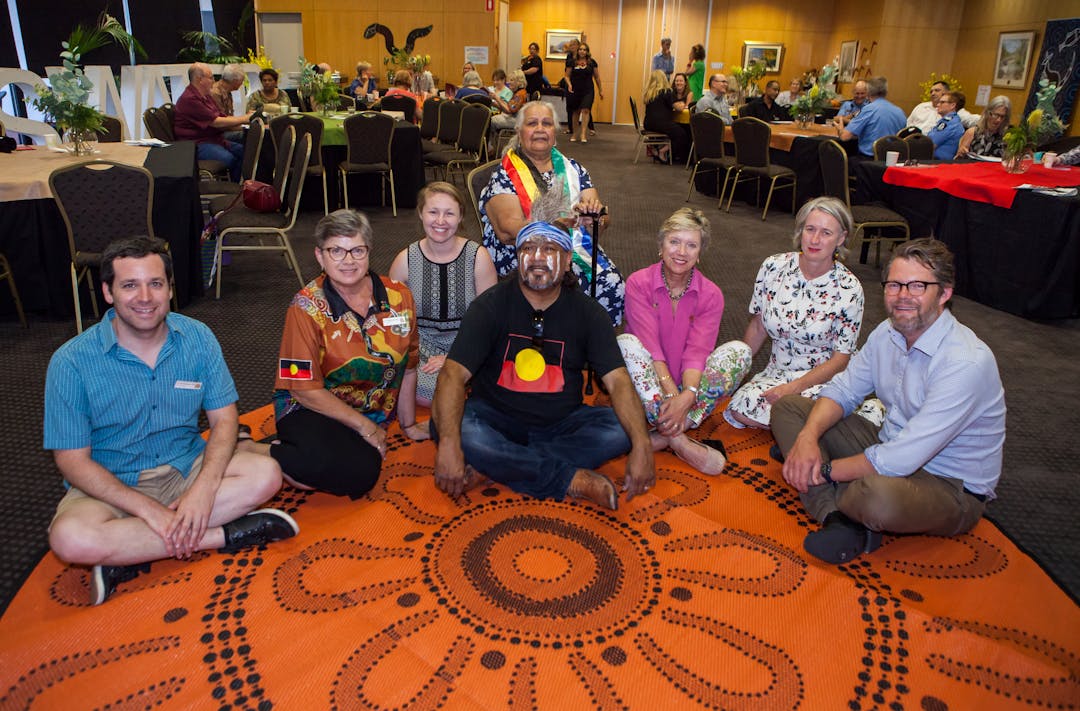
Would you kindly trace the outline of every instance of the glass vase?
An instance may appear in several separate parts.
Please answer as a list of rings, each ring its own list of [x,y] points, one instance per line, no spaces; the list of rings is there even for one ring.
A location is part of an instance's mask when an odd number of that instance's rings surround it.
[[[65,131],[64,138],[70,152],[76,156],[89,156],[94,154],[97,140],[97,134],[92,129],[70,128]]]
[[[1033,163],[1033,151],[1030,147],[1026,147],[1019,151],[1005,150],[1002,159],[1002,167],[1009,173],[1019,174],[1027,172]]]

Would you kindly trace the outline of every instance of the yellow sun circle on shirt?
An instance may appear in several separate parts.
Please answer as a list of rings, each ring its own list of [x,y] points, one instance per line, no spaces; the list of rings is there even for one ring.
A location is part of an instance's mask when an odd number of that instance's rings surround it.
[[[299,370],[298,366],[294,363],[295,364],[290,364],[289,369],[290,375],[294,375],[298,374]]]
[[[543,375],[546,365],[543,357],[540,352],[533,348],[526,348],[518,352],[515,358],[515,370],[518,376],[523,380],[531,382],[537,380]]]

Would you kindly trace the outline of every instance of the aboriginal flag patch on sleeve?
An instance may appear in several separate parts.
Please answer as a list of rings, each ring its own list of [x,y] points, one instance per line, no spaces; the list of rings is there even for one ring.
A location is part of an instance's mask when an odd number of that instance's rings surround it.
[[[281,379],[302,380],[312,380],[311,360],[301,360],[279,359],[279,376]]]

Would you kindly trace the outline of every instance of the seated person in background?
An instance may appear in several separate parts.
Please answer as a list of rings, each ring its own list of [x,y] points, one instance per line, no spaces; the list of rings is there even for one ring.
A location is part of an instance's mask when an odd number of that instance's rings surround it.
[[[855,351],[864,309],[864,293],[860,281],[840,260],[847,256],[845,242],[852,230],[852,217],[844,202],[832,197],[818,197],[805,203],[797,215],[793,243],[796,251],[774,255],[766,259],[758,272],[749,308],[751,316],[743,338],[749,352],[757,353],[768,338],[772,341],[769,361],[765,368],[735,392],[724,413],[725,419],[736,428],[750,427],[769,429],[772,405],[785,395],[794,393],[813,399],[831,377],[844,369]],[[874,399],[859,412],[879,426],[881,422],[879,403]]]
[[[440,374],[432,410],[436,446],[435,479],[440,489],[456,499],[483,475],[528,496],[561,500],[566,496],[582,498],[609,509],[617,509],[618,496],[613,482],[594,468],[629,451],[623,488],[629,499],[648,490],[655,482],[654,464],[644,414],[622,360],[609,320],[601,307],[577,288],[577,280],[569,271],[573,244],[565,229],[546,222],[530,222],[517,235],[518,274],[481,294],[470,306]],[[593,407],[582,404],[583,372],[589,363],[610,393],[612,407]],[[548,213],[534,203],[534,214],[558,214],[558,204]]]
[[[905,127],[905,118],[901,110],[886,99],[888,89],[886,77],[879,76],[870,79],[867,83],[867,103],[856,117],[840,130],[840,139],[846,141],[857,137],[859,153],[864,156],[873,156],[873,142],[884,136],[893,135]],[[839,126],[843,126],[841,122],[834,121]]]
[[[740,115],[754,117],[767,122],[792,120],[787,107],[778,104],[776,100],[780,91],[779,81],[771,80],[767,82],[763,95],[752,100],[740,110]]]
[[[437,95],[434,78],[430,70],[425,68],[414,74],[413,78],[412,89],[413,93],[417,95],[421,103],[432,97]]]
[[[273,399],[279,442],[272,445],[244,442],[245,449],[268,454],[281,466],[285,479],[298,488],[319,490],[355,499],[367,493],[377,481],[387,449],[386,427],[396,414],[404,434],[413,439],[427,439],[429,430],[416,422],[416,369],[419,341],[411,292],[403,285],[375,273],[368,267],[372,240],[371,226],[361,213],[342,208],[322,218],[315,227],[315,257],[323,272],[299,291],[286,311]]]
[[[686,160],[690,147],[690,138],[685,127],[675,122],[673,114],[674,110],[674,95],[663,72],[658,69],[651,73],[643,98],[645,106],[644,113],[644,128],[648,131],[666,134],[671,142],[670,155],[667,146],[660,146],[657,158],[666,163],[669,159],[675,163],[680,163]]]
[[[72,564],[91,566],[91,604],[102,604],[118,583],[132,579],[148,562],[169,557],[186,559],[199,550],[222,549],[229,552],[294,536],[299,527],[286,513],[273,509],[253,510],[281,488],[281,470],[271,458],[236,451],[238,427],[235,387],[214,334],[202,323],[170,311],[172,263],[164,241],[136,236],[109,244],[100,261],[101,289],[110,308],[99,322],[58,348],[49,362],[45,387],[44,448],[51,450],[67,489],[49,529],[49,545],[58,558]],[[204,410],[211,430],[207,442],[200,436],[199,412]]]
[[[476,69],[472,62],[466,61],[463,65],[461,72],[462,79],[463,77],[470,72],[475,72]]]
[[[1006,415],[1004,394],[993,352],[968,328],[959,323],[946,307],[954,287],[953,256],[942,242],[925,238],[897,244],[885,268],[884,301],[889,320],[879,325],[844,370],[831,379],[815,402],[794,394],[781,399],[772,408],[772,432],[786,458],[782,475],[799,493],[804,507],[823,527],[805,536],[804,549],[828,563],[845,563],[880,546],[882,531],[952,536],[970,531],[980,520],[987,500],[992,499],[1001,471]],[[872,391],[885,402],[887,416],[881,428],[852,413]]]
[[[1002,157],[1004,153],[1004,133],[1009,127],[1011,116],[1011,103],[1007,96],[1000,95],[995,97],[990,101],[976,125],[966,130],[960,140],[956,157],[963,157],[970,154],[982,156]]]
[[[493,130],[514,129],[518,112],[529,101],[526,89],[526,78],[522,70],[513,70],[510,74],[508,91],[512,91],[510,99],[504,101],[500,95],[493,95],[493,104],[502,112],[492,117],[491,122]]]
[[[278,87],[278,72],[271,68],[264,68],[259,74],[261,89],[254,91],[249,95],[246,106],[246,111],[251,113],[264,111],[264,107],[268,104],[276,105],[282,113],[286,112],[291,105],[290,97],[287,92]]]
[[[356,66],[357,77],[350,83],[346,93],[360,100],[366,100],[367,96],[377,91],[377,78],[372,74],[371,69],[372,65],[366,61],[359,61]]]
[[[912,126],[918,128],[923,134],[928,134],[937,123],[940,118],[937,108],[939,98],[952,87],[945,81],[937,81],[930,88],[930,100],[916,105],[906,120],[906,126]],[[978,117],[973,115],[961,108],[957,112],[965,128],[970,128],[978,122]]]
[[[689,83],[686,74],[682,73],[676,73],[671,80],[671,87],[673,98],[673,111],[681,111],[688,108],[694,101],[695,97],[693,93],[689,88]]]
[[[592,275],[593,216],[606,211],[586,169],[555,148],[556,115],[552,104],[541,101],[530,101],[518,113],[516,131],[500,164],[479,196],[478,208],[483,228],[483,242],[491,254],[500,277],[512,274],[518,267],[515,240],[517,234],[530,219],[533,203],[539,196],[551,193],[561,206],[559,222],[570,233],[573,247],[573,261],[570,267],[580,282],[582,291],[589,292]],[[596,299],[607,312],[613,325],[621,324],[624,300],[625,285],[621,275],[602,247],[597,246]],[[596,228],[601,236],[610,224],[610,216],[605,214],[598,217]]]
[[[961,138],[965,130],[957,114],[957,110],[963,108],[965,101],[964,95],[959,92],[949,91],[944,93],[939,97],[937,108],[939,115],[939,120],[927,135],[935,144],[934,158],[940,160],[952,160],[956,156]]]
[[[500,68],[496,68],[492,74],[492,84],[490,93],[496,98],[502,99],[504,103],[509,102],[513,95],[513,91],[507,84],[507,75],[505,71]]]
[[[223,116],[230,116],[234,115],[233,93],[241,87],[246,77],[238,64],[228,64],[223,67],[220,79],[214,82],[210,90],[211,96]]]
[[[222,116],[234,116],[234,109],[233,93],[243,85],[245,76],[238,64],[228,64],[223,67],[220,79],[216,81],[211,88],[211,95]],[[241,144],[244,142],[244,133],[242,129],[224,132],[226,140]]]
[[[188,69],[189,84],[175,104],[174,133],[177,140],[188,140],[196,142],[196,157],[200,160],[216,160],[225,163],[234,182],[239,182],[244,148],[242,144],[228,140],[224,133],[230,129],[237,129],[250,120],[251,112],[238,116],[224,116],[211,95],[211,89],[214,83],[212,71],[205,63],[194,63]]]
[[[485,248],[458,233],[465,211],[465,201],[458,189],[447,182],[430,182],[420,190],[417,200],[417,211],[425,237],[398,253],[388,272],[389,277],[408,286],[414,297],[417,327],[419,332],[419,363],[417,369],[416,401],[423,406],[430,406],[438,374],[457,334],[462,318],[473,299],[496,283],[497,277],[491,257]]]
[[[840,119],[840,125],[846,125],[858,115],[867,102],[867,82],[864,80],[859,80],[854,84],[853,91],[853,98],[843,102],[836,116]]]
[[[1049,156],[1044,158],[1046,167],[1051,167],[1055,165],[1067,166],[1070,165],[1080,165],[1080,146],[1077,146],[1064,153],[1054,156]]]
[[[420,119],[422,115],[422,103],[417,95],[411,91],[412,79],[411,73],[406,69],[400,69],[395,72],[393,86],[385,93],[384,97],[403,96],[413,99],[416,105],[415,114],[412,118],[413,123],[417,123]],[[411,117],[406,116],[407,120]]]
[[[481,78],[478,72],[474,71],[470,71],[465,74],[462,80],[462,87],[458,89],[455,95],[455,99],[464,99],[470,96],[487,96],[488,92],[483,88]]]
[[[729,81],[723,73],[711,75],[709,82],[709,89],[693,108],[695,113],[710,111],[718,115],[729,126],[732,122],[731,110],[726,98]]]
[[[775,101],[781,106],[790,107],[799,98],[802,93],[802,84],[800,79],[796,78],[791,80],[789,90],[778,94]]]
[[[617,338],[628,372],[644,407],[648,423],[656,429],[651,435],[654,449],[672,448],[676,455],[704,474],[717,475],[727,463],[722,445],[711,446],[688,437],[687,432],[700,426],[713,410],[718,400],[731,394],[748,372],[751,364],[750,348],[737,340],[715,348],[725,301],[719,287],[694,268],[708,245],[710,224],[702,211],[689,207],[677,210],[662,224],[659,234],[660,262],[632,274],[627,281],[626,332]]]

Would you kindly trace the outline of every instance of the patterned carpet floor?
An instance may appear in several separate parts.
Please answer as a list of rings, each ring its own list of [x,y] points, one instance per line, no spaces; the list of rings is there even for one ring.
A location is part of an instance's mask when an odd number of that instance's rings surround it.
[[[902,709],[1076,708],[1080,703],[1080,609],[988,520],[961,538],[887,537],[881,549],[846,566],[827,566],[805,555],[800,542],[812,523],[768,456],[769,434],[735,430],[714,416],[701,434],[723,438],[732,461],[725,473],[712,479],[691,471],[669,452],[657,455],[658,484],[614,513],[572,500],[559,502],[528,500],[498,485],[479,486],[455,503],[433,486],[434,444],[409,442],[394,426],[383,476],[372,493],[357,502],[285,488],[274,503],[294,515],[302,530],[294,539],[234,555],[203,553],[191,562],[159,561],[98,608],[88,607],[87,573],[46,555],[0,620],[0,708],[356,708],[549,709],[553,708]],[[264,437],[274,429],[269,406],[241,418]],[[621,479],[624,461],[609,462],[604,473]]]

